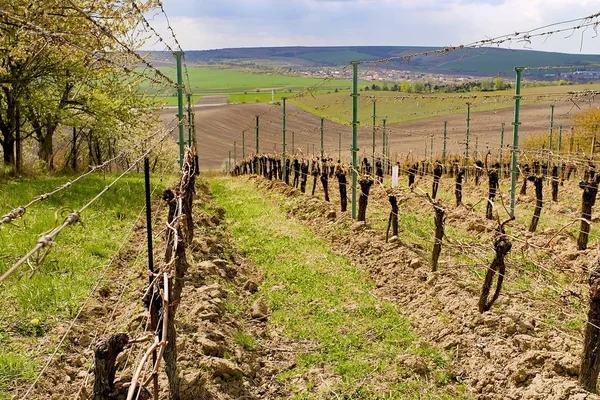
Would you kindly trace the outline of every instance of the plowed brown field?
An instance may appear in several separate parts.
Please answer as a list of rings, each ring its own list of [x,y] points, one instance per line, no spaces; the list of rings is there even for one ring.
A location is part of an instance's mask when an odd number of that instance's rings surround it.
[[[233,142],[237,141],[237,159],[242,157],[242,133],[245,129],[245,155],[252,153],[256,144],[255,116],[260,115],[260,134],[259,151],[264,152],[281,152],[282,124],[282,107],[261,103],[210,106],[211,98],[202,98],[202,105],[195,108],[195,120],[201,169],[218,169],[223,166],[230,149],[234,157]],[[441,154],[443,145],[443,122],[448,120],[448,152],[463,152],[466,128],[466,113],[458,114],[392,125],[388,125],[391,158],[398,154],[401,158],[411,150],[416,156],[423,157],[427,142],[427,153],[430,151],[430,137],[434,134],[434,154]],[[479,140],[479,151],[484,153],[488,149],[499,150],[501,123],[505,121],[505,145],[512,145],[512,132],[513,108],[471,114],[471,151],[475,148],[476,136]],[[320,152],[320,118],[288,103],[287,108],[287,153],[291,152],[293,135],[296,152],[312,152],[313,144],[316,151]],[[548,132],[550,120],[550,102],[521,107],[521,119],[520,138],[537,132]],[[338,157],[338,134],[341,133],[342,160],[350,161],[351,127],[325,120],[324,146],[326,153],[334,159]],[[556,103],[555,114],[555,128],[562,124],[564,128],[570,128],[572,118],[579,109],[572,102]],[[372,143],[372,128],[360,128],[358,142],[360,156],[370,156]],[[176,112],[173,108],[162,112],[162,118],[170,120]],[[376,134],[377,153],[381,153],[381,129]],[[213,104],[222,103],[221,99],[215,98]]]

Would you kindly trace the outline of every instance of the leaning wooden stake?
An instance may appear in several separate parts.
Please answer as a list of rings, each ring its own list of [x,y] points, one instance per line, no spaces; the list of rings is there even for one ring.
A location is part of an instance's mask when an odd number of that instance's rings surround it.
[[[324,162],[323,167],[323,168],[320,179],[323,187],[324,193],[324,197],[325,201],[329,202],[330,201],[329,197],[328,186],[328,167]]]
[[[533,215],[532,220],[529,227],[529,232],[534,232],[536,231],[540,216],[543,203],[542,195],[543,191],[543,184],[544,178],[542,174],[537,176],[532,176],[528,177],[528,180],[534,182],[536,197],[536,204]]]
[[[459,206],[462,204],[462,191],[463,179],[465,174],[465,170],[464,169],[460,169],[458,173],[456,174],[455,193],[456,201],[456,205]]]
[[[340,163],[336,167],[335,174],[338,180],[339,186],[341,209],[342,212],[346,212],[347,208],[347,183],[346,172]]]
[[[504,258],[512,248],[512,244],[509,240],[505,233],[504,225],[514,219],[513,217],[501,224],[498,217],[498,221],[494,242],[495,257],[486,274],[479,301],[479,311],[483,313],[484,312],[490,310],[492,306],[499,296],[501,289],[505,273],[505,263]],[[496,288],[492,298],[488,303],[488,298],[491,289],[494,276],[497,272],[498,274]]]
[[[590,224],[592,212],[592,209],[595,203],[598,190],[600,175],[597,175],[594,180],[584,181],[580,182],[579,187],[583,189],[582,200],[582,216],[579,235],[577,244],[579,250],[586,250],[591,225]]]
[[[554,165],[552,169],[552,178],[551,182],[552,192],[552,198],[553,202],[558,202],[559,177],[559,175],[558,166]]]
[[[389,201],[391,206],[391,210],[388,222],[388,225],[386,233],[386,242],[388,242],[390,227],[392,228],[392,236],[398,236],[398,210],[399,212],[398,203],[396,198],[394,194],[389,194]]]
[[[441,255],[442,242],[444,234],[445,210],[441,205],[441,202],[437,201],[430,201],[434,209],[435,215],[434,219],[436,228],[435,233],[435,237],[432,255],[432,270],[433,272],[437,271],[438,264],[440,253]]]
[[[584,347],[581,362],[579,373],[579,384],[586,390],[593,393],[597,393],[597,383],[600,370],[600,296],[600,263],[597,262],[595,268],[591,273],[589,280],[589,290],[590,298],[589,302],[588,319],[585,331]]]
[[[436,161],[435,166],[433,172],[434,177],[433,178],[432,194],[431,198],[435,200],[436,198],[439,186],[439,182],[443,172],[443,168],[442,164],[438,161]]]

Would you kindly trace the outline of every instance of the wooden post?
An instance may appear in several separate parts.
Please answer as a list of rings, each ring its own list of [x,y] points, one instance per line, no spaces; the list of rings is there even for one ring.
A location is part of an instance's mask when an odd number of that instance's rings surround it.
[[[582,217],[577,245],[578,245],[578,250],[585,250],[587,247],[588,238],[591,226],[591,221],[592,209],[595,203],[598,190],[599,179],[600,175],[599,175],[593,180],[583,181],[579,183],[579,187],[583,190],[582,199]]]
[[[322,162],[322,168],[321,175],[320,179],[323,187],[325,201],[329,202],[330,201],[329,197],[328,186],[328,167],[327,162]]]
[[[493,204],[499,184],[498,169],[493,167],[492,170],[488,171],[489,186],[488,199],[486,210],[486,218],[492,221],[493,217]],[[495,165],[498,167],[500,165]]]
[[[432,195],[432,199],[436,199],[440,179],[443,172],[443,168],[442,164],[438,161],[436,161],[435,166],[433,172],[434,177],[433,178]]]
[[[552,178],[551,182],[552,190],[552,199],[554,202],[558,202],[558,197],[559,179],[558,177],[559,173],[559,167],[555,165],[552,168]]]
[[[347,208],[347,181],[346,172],[340,162],[336,167],[336,171],[335,174],[338,180],[339,186],[341,209],[342,212],[346,212]]]
[[[392,236],[398,236],[398,210],[399,212],[398,203],[396,197],[391,193],[388,198],[391,206],[391,210],[388,222],[388,225],[386,233],[386,242],[388,242],[390,227],[392,228]]]
[[[434,220],[436,228],[435,233],[435,237],[432,255],[432,270],[433,272],[437,271],[438,262],[441,251],[444,232],[445,213],[445,209],[441,207],[441,203],[439,202],[432,201],[432,205],[435,213]]]
[[[597,393],[597,382],[600,369],[600,334],[600,265],[597,263],[594,270],[592,271],[588,282],[590,287],[589,291],[590,295],[588,315],[588,319],[585,331],[584,347],[581,362],[579,373],[579,384],[586,390],[592,393]]]
[[[358,213],[357,217],[357,221],[361,221],[366,222],[366,210],[367,208],[370,189],[374,182],[370,175],[367,175],[359,180],[359,183],[361,190],[359,201]]]
[[[536,204],[533,216],[529,228],[529,232],[534,232],[536,231],[543,204],[542,196],[543,188],[543,183],[544,179],[543,175],[538,175],[536,176],[530,176],[527,180],[534,182],[536,195]]]
[[[462,191],[463,179],[465,174],[465,170],[461,168],[456,175],[455,186],[455,191],[456,203],[457,207],[461,205],[462,203]]]

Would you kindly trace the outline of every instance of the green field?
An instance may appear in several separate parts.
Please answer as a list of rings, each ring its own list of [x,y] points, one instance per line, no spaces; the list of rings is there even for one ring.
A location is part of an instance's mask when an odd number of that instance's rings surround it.
[[[439,116],[466,113],[466,102],[472,102],[471,111],[475,112],[490,111],[514,107],[514,89],[500,91],[441,94],[412,94],[396,92],[372,91],[361,91],[359,99],[358,119],[363,127],[368,125],[371,120],[373,109],[373,100],[377,101],[377,115],[381,118],[386,118],[388,124],[405,122],[426,119]],[[352,119],[352,100],[348,93],[332,93],[316,96],[306,96],[293,100],[294,104],[307,111],[341,124],[348,124]],[[524,88],[522,92],[523,98],[522,105],[563,100],[569,91],[600,90],[600,84],[581,84],[583,85],[555,86]]]
[[[144,208],[144,194],[143,175],[126,176],[81,215],[81,223],[66,229],[59,235],[47,256],[36,273],[32,273],[35,262],[24,265],[2,284],[3,297],[0,301],[0,316],[3,322],[0,332],[0,400],[11,398],[6,390],[17,383],[24,386],[34,379],[46,357],[45,349],[38,347],[41,338],[46,337],[55,346],[60,338],[52,336],[51,331],[54,326],[75,316],[89,291],[122,243],[126,243],[132,231],[132,226]],[[40,234],[48,231],[64,220],[65,216],[84,205],[115,178],[116,174],[96,174],[76,183],[69,189],[57,193],[41,203],[31,206],[21,220],[15,221],[14,225],[5,224],[0,226],[0,272],[4,272],[20,258],[35,246]],[[17,179],[0,182],[0,215],[4,215],[13,208],[68,181],[69,177],[40,177],[33,179]],[[157,189],[153,198],[158,197],[166,183],[153,179]]]
[[[274,89],[279,93],[299,92],[312,87],[322,91],[347,90],[351,89],[351,81],[342,79],[327,80],[322,78],[291,76],[271,73],[260,73],[228,69],[213,69],[205,67],[188,67],[191,89],[193,93],[202,95],[213,94],[243,94],[265,96],[270,100],[271,90]],[[175,99],[175,92],[155,87],[146,83],[140,86],[140,90],[145,91],[149,94],[155,94]],[[158,69],[175,81],[176,69],[172,67],[162,67]],[[362,86],[367,85],[367,82],[361,82]]]

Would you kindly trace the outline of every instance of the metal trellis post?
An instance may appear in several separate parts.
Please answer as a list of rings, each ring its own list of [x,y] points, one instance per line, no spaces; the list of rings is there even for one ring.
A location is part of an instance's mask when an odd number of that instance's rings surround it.
[[[353,70],[353,80],[352,105],[353,109],[352,130],[352,146],[351,150],[352,156],[352,205],[351,209],[352,215],[352,219],[356,219],[357,193],[357,150],[358,152],[357,143],[357,134],[358,118],[357,114],[358,108],[358,68],[359,62],[352,62]]]
[[[524,67],[515,67],[516,76],[515,101],[514,110],[513,133],[512,153],[511,174],[510,212],[512,217],[516,216],[515,215],[514,211],[515,207],[516,189],[517,167],[518,137],[520,121],[519,120],[519,115],[521,96],[520,94],[521,90],[521,75]]]
[[[193,138],[193,130],[192,109],[192,96],[189,92],[187,95],[188,115],[188,147],[192,148]]]
[[[320,129],[320,145],[321,161],[321,165],[323,165],[324,149],[324,118],[321,118]]]
[[[551,108],[550,133],[549,138],[548,159],[547,163],[548,183],[550,180],[551,170],[550,170],[552,162],[553,141],[553,137],[554,115],[554,111],[555,105],[553,104],[550,106]]]
[[[376,100],[373,100],[373,117],[372,142],[372,169],[372,174],[374,177],[375,160],[376,140]]]
[[[257,156],[259,153],[259,117],[260,116],[256,115],[256,143],[255,150]]]
[[[285,182],[287,178],[286,157],[286,97],[283,97],[282,100],[282,161],[283,181]]]
[[[503,121],[501,124],[501,132],[500,149],[499,154],[500,170],[500,174],[499,179],[502,179],[503,177],[504,164],[503,155],[504,138],[505,128],[505,124]]]
[[[179,123],[179,157],[179,164],[181,168],[183,165],[184,147],[185,143],[184,138],[184,127],[183,120],[184,116],[183,105],[183,85],[182,62],[183,52],[175,52],[176,60],[177,84],[178,113]]]
[[[466,138],[465,159],[465,181],[467,180],[469,167],[469,149],[470,127],[470,111],[471,103],[467,101],[466,105],[467,105],[466,134]]]
[[[446,155],[447,147],[447,121],[444,121],[444,136],[443,145],[442,162],[444,166],[446,165],[446,161],[447,153]]]

